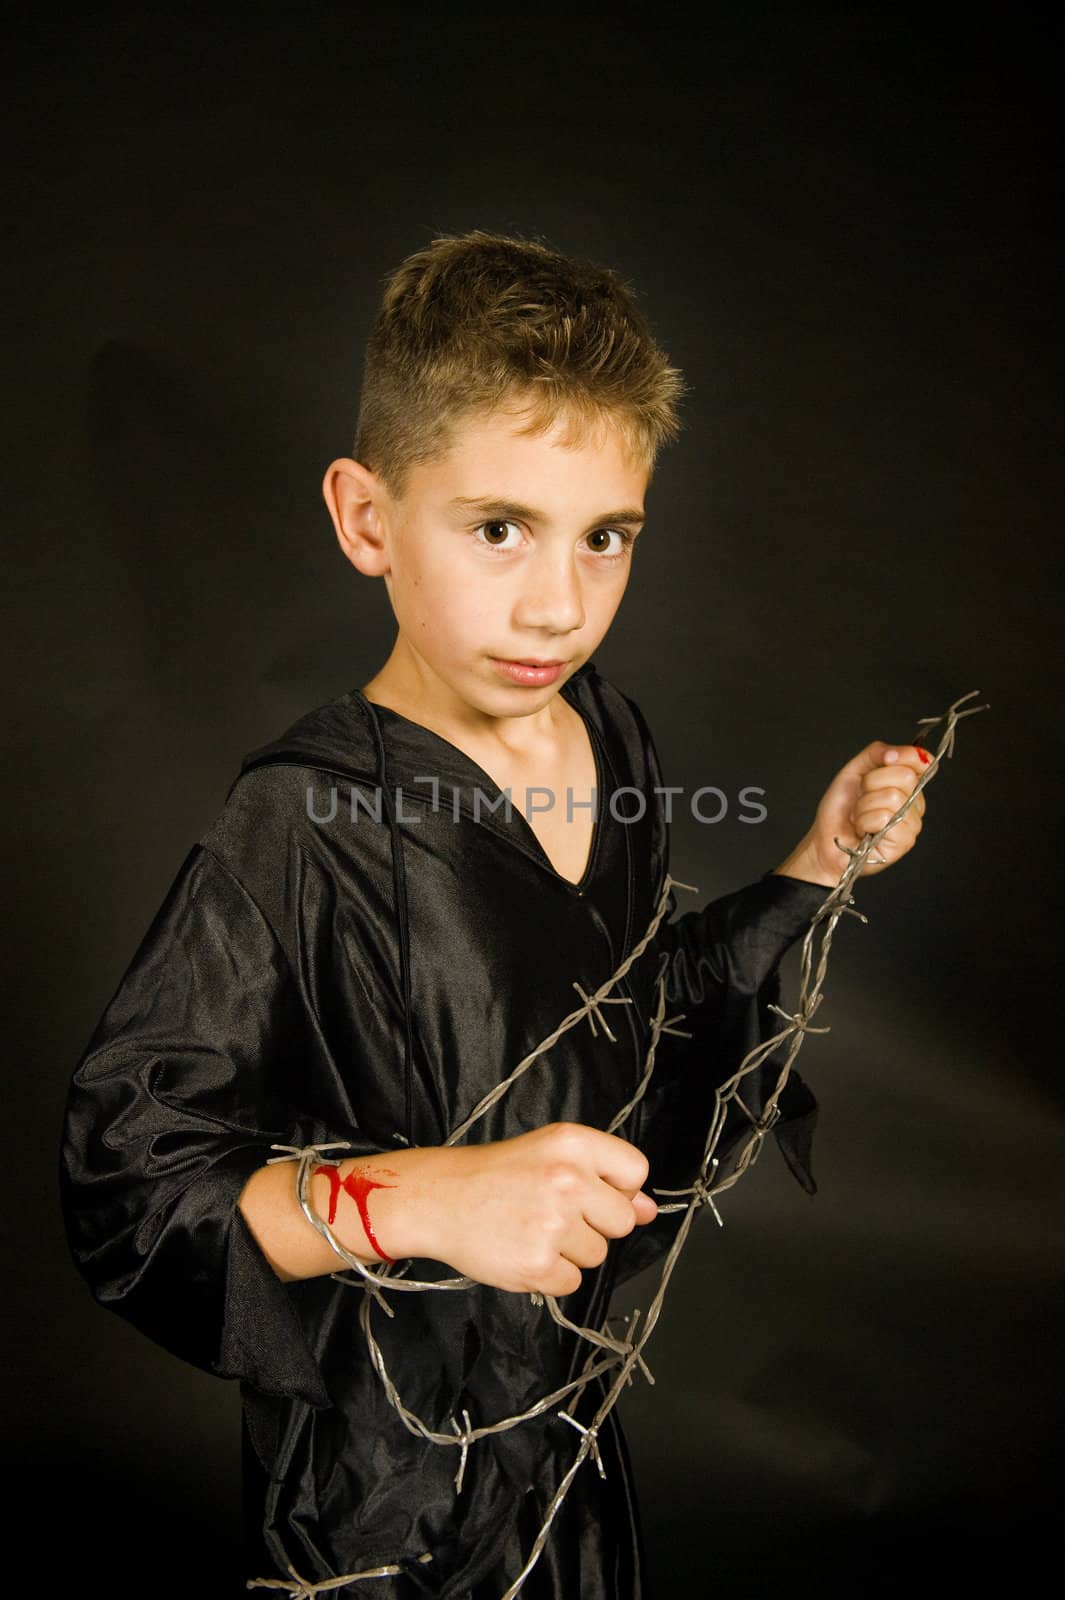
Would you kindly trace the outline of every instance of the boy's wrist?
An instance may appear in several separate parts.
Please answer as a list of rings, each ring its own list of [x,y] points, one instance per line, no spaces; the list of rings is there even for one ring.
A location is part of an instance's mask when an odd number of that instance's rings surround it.
[[[325,1166],[317,1168],[310,1179],[309,1198],[316,1215],[329,1222],[340,1244],[368,1264],[412,1258],[444,1259],[434,1253],[440,1248],[434,1212],[431,1172],[437,1164],[438,1150],[421,1147],[369,1157],[347,1158],[330,1172]]]
[[[390,1252],[393,1244],[402,1258],[413,1257],[450,1264],[449,1245],[451,1234],[448,1224],[451,1220],[446,1204],[441,1204],[441,1186],[447,1170],[461,1154],[452,1147],[427,1146],[407,1149],[397,1155],[395,1163],[399,1176],[394,1190],[381,1197],[382,1228],[388,1232],[384,1245]]]
[[[834,888],[838,881],[838,874],[834,876],[819,862],[812,838],[808,833],[789,855],[783,863],[773,869],[773,874],[790,877],[828,888]]]

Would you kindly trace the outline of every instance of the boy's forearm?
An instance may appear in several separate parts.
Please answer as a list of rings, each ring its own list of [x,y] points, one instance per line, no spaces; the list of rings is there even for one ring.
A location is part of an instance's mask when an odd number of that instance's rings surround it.
[[[308,1199],[315,1214],[327,1221],[343,1246],[367,1265],[382,1265],[383,1258],[369,1238],[367,1223],[382,1252],[394,1259],[431,1255],[429,1218],[430,1173],[455,1152],[431,1147],[418,1148],[344,1160],[337,1168],[314,1170],[308,1185]],[[312,1227],[300,1207],[296,1193],[296,1164],[288,1160],[260,1167],[246,1183],[239,1200],[240,1210],[267,1260],[282,1281],[305,1279],[343,1270],[344,1264],[328,1242]]]

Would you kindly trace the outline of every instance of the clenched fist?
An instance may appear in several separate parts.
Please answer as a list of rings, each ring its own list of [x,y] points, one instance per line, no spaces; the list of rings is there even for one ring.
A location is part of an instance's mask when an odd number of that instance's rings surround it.
[[[601,1265],[610,1243],[657,1216],[657,1204],[641,1189],[650,1169],[643,1152],[621,1138],[581,1124],[557,1122],[508,1140],[472,1146],[422,1148],[389,1159],[395,1168],[402,1166],[402,1183],[379,1196],[375,1220],[390,1253],[436,1259],[476,1280],[508,1291],[566,1295],[580,1287],[582,1270]]]
[[[834,841],[855,849],[865,834],[879,832],[907,799],[932,760],[929,752],[915,745],[894,745],[878,740],[869,744],[837,772],[820,800],[812,827],[776,872],[835,887],[850,861],[848,856]],[[923,791],[903,818],[890,827],[860,871],[862,876],[878,873],[893,865],[911,850],[922,827],[926,803]]]

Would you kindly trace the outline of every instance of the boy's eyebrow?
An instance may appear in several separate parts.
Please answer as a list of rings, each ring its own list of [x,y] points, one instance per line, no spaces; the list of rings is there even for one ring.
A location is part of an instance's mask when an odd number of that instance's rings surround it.
[[[544,523],[550,520],[547,514],[523,504],[491,496],[477,497],[464,497],[458,496],[448,502],[448,509],[462,512],[515,518],[530,522]],[[645,513],[642,508],[624,508],[620,510],[603,513],[595,522],[595,526],[609,523],[642,527],[645,520]]]

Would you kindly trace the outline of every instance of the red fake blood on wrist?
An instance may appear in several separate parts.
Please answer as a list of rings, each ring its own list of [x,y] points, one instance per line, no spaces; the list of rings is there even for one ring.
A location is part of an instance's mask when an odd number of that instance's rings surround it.
[[[359,1170],[354,1170],[342,1180],[337,1167],[320,1165],[314,1168],[312,1176],[322,1173],[327,1176],[330,1186],[328,1221],[331,1227],[335,1221],[340,1189],[344,1189],[356,1204],[364,1230],[371,1245],[381,1259],[394,1264],[395,1260],[383,1251],[376,1237],[369,1217],[367,1201],[370,1192],[379,1188],[392,1188],[396,1186],[383,1184],[372,1179]]]

